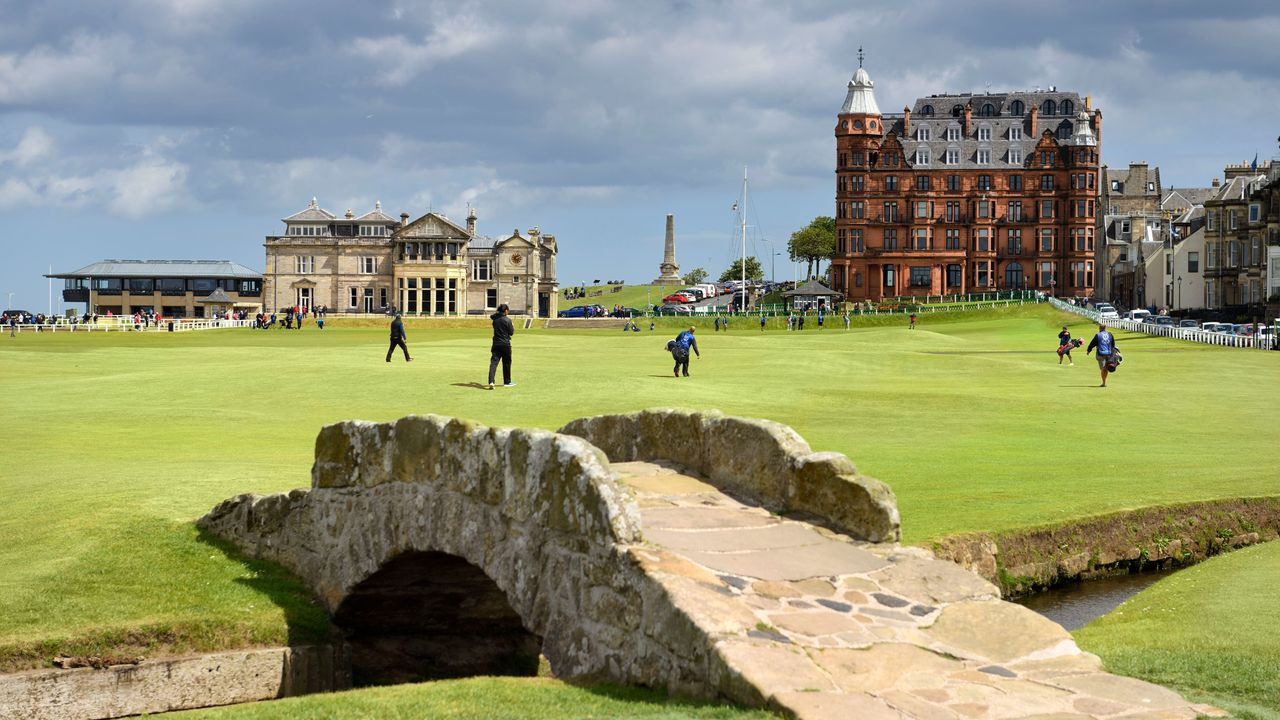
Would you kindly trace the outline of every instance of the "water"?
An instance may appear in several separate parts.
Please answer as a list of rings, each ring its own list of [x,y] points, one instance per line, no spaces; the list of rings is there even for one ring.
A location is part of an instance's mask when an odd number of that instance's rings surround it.
[[[1019,599],[1014,601],[1060,624],[1068,631],[1073,631],[1108,613],[1126,600],[1174,571],[1167,570],[1120,575],[1072,583]]]

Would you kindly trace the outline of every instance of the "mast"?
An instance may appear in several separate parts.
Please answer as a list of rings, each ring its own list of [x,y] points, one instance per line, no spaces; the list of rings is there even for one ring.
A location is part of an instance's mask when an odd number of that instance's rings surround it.
[[[747,181],[747,167],[744,165],[744,171],[742,201],[742,206],[740,219],[741,229],[741,250],[742,254],[741,265],[741,271],[742,281],[741,286],[743,304],[739,309],[740,312],[746,312],[747,301],[746,268],[746,234],[747,194],[748,190]]]

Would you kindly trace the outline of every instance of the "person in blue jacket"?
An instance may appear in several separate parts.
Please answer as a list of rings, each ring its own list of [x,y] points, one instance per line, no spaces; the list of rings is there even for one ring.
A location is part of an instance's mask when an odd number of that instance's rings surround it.
[[[700,358],[700,354],[694,335],[695,327],[691,326],[688,330],[682,331],[674,340],[669,342],[668,348],[672,353],[675,362],[673,373],[675,377],[680,377],[682,372],[684,377],[688,377],[689,355],[691,350]]]

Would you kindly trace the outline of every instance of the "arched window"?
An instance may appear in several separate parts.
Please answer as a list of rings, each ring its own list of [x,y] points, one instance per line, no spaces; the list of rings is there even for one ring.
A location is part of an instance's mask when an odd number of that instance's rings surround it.
[[[990,117],[995,115],[995,109],[993,104],[989,103],[984,103],[981,108],[979,114],[981,116]]]
[[[923,116],[934,116],[934,109],[932,105],[928,104],[922,106],[920,114]]]
[[[1009,113],[1013,116],[1022,116],[1025,112],[1025,104],[1020,100],[1014,100],[1010,105]]]
[[[1057,114],[1057,110],[1056,103],[1051,99],[1047,99],[1042,103],[1041,113],[1042,115],[1049,116]]]
[[[1073,103],[1069,100],[1065,100],[1061,103],[1060,110],[1061,114],[1067,116],[1073,115],[1074,109]]]
[[[1025,285],[1024,274],[1022,267],[1017,261],[1009,263],[1006,267],[1005,278],[1005,285],[1006,289],[1024,289]]]
[[[959,117],[963,115],[963,108],[960,104],[955,104],[951,110],[951,115],[954,117]]]

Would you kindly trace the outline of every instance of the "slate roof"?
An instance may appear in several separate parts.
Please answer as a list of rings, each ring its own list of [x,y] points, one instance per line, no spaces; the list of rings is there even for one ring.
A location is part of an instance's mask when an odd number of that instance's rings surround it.
[[[1170,188],[1166,190],[1165,195],[1161,202],[1162,207],[1168,205],[1173,208],[1194,207],[1202,204],[1217,194],[1218,188],[1209,187],[1207,188]]]
[[[46,277],[64,279],[70,278],[189,277],[237,279],[261,279],[263,274],[232,261],[206,260],[119,260],[109,259],[93,263],[73,272],[51,274]]]
[[[880,116],[885,135],[892,131],[903,145],[906,165],[924,167],[916,162],[918,148],[929,148],[930,156],[927,167],[945,169],[1004,169],[1024,166],[1046,129],[1052,130],[1060,145],[1093,146],[1097,144],[1089,124],[1090,117],[1078,93],[1053,90],[1028,92],[936,94],[917,99],[912,107],[909,132],[905,134],[906,116],[895,114]],[[842,113],[859,112],[877,113],[872,80],[861,66],[850,83]],[[1027,131],[1028,116],[1033,107],[1037,109],[1037,126],[1034,133]],[[965,107],[972,105],[970,131],[965,134],[963,124]],[[959,162],[945,163],[947,150],[957,150]],[[960,128],[957,140],[947,140],[948,127]],[[989,151],[989,162],[978,163],[979,150]],[[1010,135],[1015,127],[1022,133],[1017,139]],[[977,139],[984,130],[989,132],[989,139]],[[1010,150],[1021,150],[1020,160]],[[928,131],[928,139],[922,137],[921,130]]]
[[[1260,184],[1266,181],[1266,175],[1259,174],[1255,175],[1233,177],[1222,184],[1208,201],[1239,201],[1247,199],[1250,191],[1255,182]]]
[[[843,294],[830,289],[816,280],[809,280],[793,290],[782,293],[784,297],[803,296],[838,296]]]
[[[307,208],[282,220],[287,223],[292,222],[328,222],[337,219],[336,215],[318,206],[317,199],[313,197]]]
[[[382,207],[380,201],[376,201],[374,210],[355,218],[355,222],[386,224],[399,224],[398,220],[389,216],[382,211]]]

